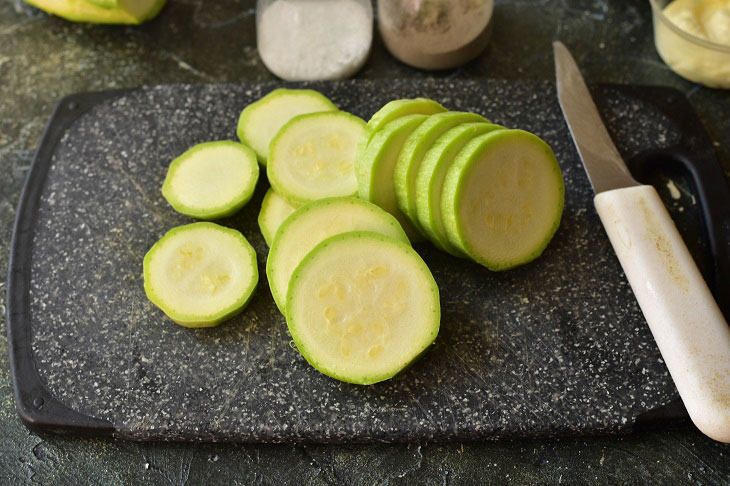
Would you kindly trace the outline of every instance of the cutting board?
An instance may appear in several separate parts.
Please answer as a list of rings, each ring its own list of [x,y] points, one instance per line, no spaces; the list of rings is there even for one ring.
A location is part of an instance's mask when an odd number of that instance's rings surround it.
[[[677,398],[676,391],[592,205],[592,193],[559,110],[553,84],[546,82],[413,80],[393,81],[353,81],[305,85],[322,91],[340,107],[366,119],[389,99],[428,96],[453,109],[479,112],[498,124],[531,130],[553,146],[567,186],[565,210],[559,230],[542,257],[530,264],[497,274],[468,261],[456,259],[425,243],[414,246],[430,267],[440,288],[442,309],[441,331],[434,345],[414,366],[391,380],[371,386],[344,384],[316,372],[293,348],[284,320],[274,305],[264,274],[267,248],[255,221],[268,182],[262,176],[253,199],[239,214],[221,223],[240,230],[256,249],[261,280],[246,312],[214,329],[192,330],[175,325],[147,300],[143,291],[142,260],[145,253],[169,228],[193,221],[173,211],[159,192],[170,161],[194,143],[234,138],[239,110],[281,84],[156,87],[72,96],[59,103],[38,153],[21,202],[13,246],[8,303],[12,362],[20,415],[31,428],[64,433],[113,435],[130,439],[272,442],[293,441],[332,442],[459,440],[505,437],[629,432],[638,417]],[[666,88],[595,87],[595,99],[622,154],[629,159],[646,151],[698,144],[686,133],[701,133],[702,150],[713,150],[682,94]],[[703,270],[707,263],[695,205],[687,194],[667,200]]]

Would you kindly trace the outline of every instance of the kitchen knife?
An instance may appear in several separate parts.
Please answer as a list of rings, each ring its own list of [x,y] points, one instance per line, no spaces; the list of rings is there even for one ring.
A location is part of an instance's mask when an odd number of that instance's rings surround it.
[[[607,132],[578,68],[569,51],[561,42],[554,42],[554,50],[558,99],[584,167],[595,193],[594,205],[691,419],[702,432],[717,441],[730,442],[730,329],[655,189],[651,186],[639,184],[631,175]]]

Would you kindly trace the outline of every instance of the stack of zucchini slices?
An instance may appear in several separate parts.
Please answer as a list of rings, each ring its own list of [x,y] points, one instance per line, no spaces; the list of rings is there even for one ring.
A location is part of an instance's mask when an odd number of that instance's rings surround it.
[[[333,110],[330,101],[314,91],[279,89],[244,109],[239,124],[239,137],[254,147],[264,147],[266,141],[256,144],[263,132],[270,141],[266,152],[257,150],[260,162],[264,163],[271,187],[265,196],[258,220],[262,233],[270,247],[266,268],[270,288],[277,306],[286,317],[287,324],[297,348],[310,364],[327,375],[340,380],[360,384],[372,384],[392,377],[414,360],[434,341],[439,329],[440,311],[438,288],[427,266],[410,245],[409,239],[397,219],[379,206],[357,198],[358,184],[355,169],[358,147],[367,127],[365,122],[352,114]],[[318,105],[323,111],[289,115]]]
[[[538,137],[525,131],[506,128],[493,124],[478,114],[448,111],[429,99],[394,100],[381,108],[369,122],[358,151],[357,168],[359,196],[384,208],[399,220],[412,240],[426,238],[439,248],[457,257],[468,257],[492,270],[504,270],[532,261],[541,254],[558,228],[564,204],[564,185],[560,168],[550,147]]]
[[[559,166],[549,145],[533,134],[496,125],[479,114],[449,111],[435,101],[421,98],[394,100],[382,107],[368,122],[338,109],[330,100],[314,90],[277,89],[243,109],[236,129],[241,142],[214,142],[194,147],[171,163],[162,193],[177,211],[203,220],[232,215],[251,198],[261,164],[271,186],[264,197],[258,218],[259,227],[270,249],[265,269],[274,301],[285,317],[295,345],[308,362],[326,375],[355,384],[371,384],[393,377],[421,355],[435,341],[440,325],[439,292],[432,273],[410,243],[426,239],[455,257],[467,257],[492,270],[503,270],[529,262],[541,254],[558,227],[563,209],[564,187]],[[152,248],[145,259],[145,287],[148,297],[180,325],[198,327],[215,325],[244,308],[258,280],[255,254],[241,233],[209,223],[197,223],[174,229]]]

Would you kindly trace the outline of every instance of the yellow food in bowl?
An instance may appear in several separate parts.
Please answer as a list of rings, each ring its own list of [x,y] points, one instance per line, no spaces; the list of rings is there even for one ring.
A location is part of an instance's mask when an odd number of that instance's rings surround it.
[[[730,0],[674,0],[662,9],[653,0],[654,14],[655,44],[660,55],[670,68],[685,78],[711,87],[730,88]]]

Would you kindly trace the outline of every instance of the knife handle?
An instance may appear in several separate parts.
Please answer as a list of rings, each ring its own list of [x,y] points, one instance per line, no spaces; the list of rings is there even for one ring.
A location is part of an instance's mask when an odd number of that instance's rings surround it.
[[[643,181],[658,171],[664,171],[668,168],[675,167],[690,174],[693,182],[696,196],[699,201],[706,233],[705,235],[711,257],[711,264],[703,274],[726,320],[730,320],[730,192],[724,172],[718,161],[710,140],[701,125],[694,127],[695,133],[690,133],[691,146],[682,148],[675,147],[645,151],[627,161],[630,171],[639,181]]]
[[[730,329],[673,222],[655,189],[651,186],[642,185],[601,192],[594,198],[594,204],[674,382],[692,420],[703,433],[720,442],[730,442]]]

